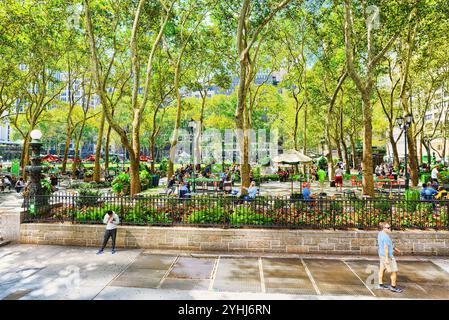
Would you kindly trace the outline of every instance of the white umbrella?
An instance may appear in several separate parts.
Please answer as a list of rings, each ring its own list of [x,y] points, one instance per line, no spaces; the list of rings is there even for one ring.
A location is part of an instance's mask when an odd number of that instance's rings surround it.
[[[295,150],[287,150],[286,152],[273,158],[273,161],[277,163],[287,164],[294,165],[302,163],[308,163],[313,162],[313,159]]]
[[[293,150],[288,150],[282,154],[277,156],[273,158],[273,161],[277,163],[292,165],[296,165],[302,163],[309,163],[313,162],[313,159],[297,151],[292,149]],[[292,177],[291,192],[292,194],[293,192],[293,179]],[[301,185],[301,189],[302,191],[302,187]]]

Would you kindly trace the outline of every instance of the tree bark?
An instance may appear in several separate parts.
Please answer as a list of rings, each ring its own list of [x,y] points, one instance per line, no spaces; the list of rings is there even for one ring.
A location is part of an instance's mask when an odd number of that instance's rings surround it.
[[[364,118],[363,122],[364,126],[363,145],[363,157],[362,161],[363,183],[363,192],[365,195],[374,196],[374,183],[373,174],[374,166],[373,168],[372,149],[372,108],[369,94],[362,95],[363,105],[363,112]]]
[[[69,149],[70,144],[71,140],[72,131],[70,127],[67,128],[66,137],[64,150],[64,154],[62,164],[62,172],[65,173],[66,169],[67,162]],[[68,125],[69,127],[69,124]]]
[[[100,165],[101,153],[103,138],[105,119],[105,115],[106,114],[102,113],[100,121],[100,123],[98,131],[98,136],[97,140],[95,156],[94,171],[93,179],[96,183],[100,182],[101,174],[101,167]]]
[[[109,124],[108,127],[106,136],[105,149],[105,158],[104,169],[106,174],[109,175],[109,155],[110,141],[110,137],[112,128]]]
[[[79,135],[77,136],[76,137],[75,147],[74,160],[72,164],[72,178],[75,179],[76,177],[76,169],[78,164],[77,159],[78,159],[78,155],[80,143],[83,133],[85,125],[85,121],[84,120],[80,129]]]

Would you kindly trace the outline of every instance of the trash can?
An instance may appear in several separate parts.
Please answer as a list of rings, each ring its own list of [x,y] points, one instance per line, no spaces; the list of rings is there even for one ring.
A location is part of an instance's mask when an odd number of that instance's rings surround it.
[[[159,177],[160,179],[159,175],[153,175],[152,178],[152,186],[150,187],[158,187],[159,183]]]

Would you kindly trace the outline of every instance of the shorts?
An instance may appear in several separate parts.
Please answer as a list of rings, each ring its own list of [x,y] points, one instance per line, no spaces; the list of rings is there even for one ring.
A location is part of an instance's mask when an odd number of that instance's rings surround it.
[[[390,261],[390,263],[389,264],[385,264],[385,257],[380,256],[380,270],[382,271],[386,270],[388,273],[397,272],[398,272],[398,268],[397,263],[394,257],[389,259]]]
[[[335,176],[335,183],[338,184],[342,185],[343,183],[343,177],[341,176]]]

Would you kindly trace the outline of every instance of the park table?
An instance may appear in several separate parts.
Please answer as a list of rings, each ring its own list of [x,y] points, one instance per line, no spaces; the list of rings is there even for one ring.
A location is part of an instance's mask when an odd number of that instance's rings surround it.
[[[374,181],[378,186],[379,187],[384,184],[389,185],[390,187],[390,192],[392,191],[392,187],[393,185],[398,183],[398,181],[394,179],[385,178],[379,179],[380,178],[375,178]]]
[[[184,179],[188,182],[194,182],[195,180],[195,184],[199,183],[202,184],[203,188],[203,189],[207,190],[208,183],[213,183],[214,189],[212,190],[217,191],[218,191],[218,189],[219,183],[223,180],[220,178],[186,178],[188,179]]]

